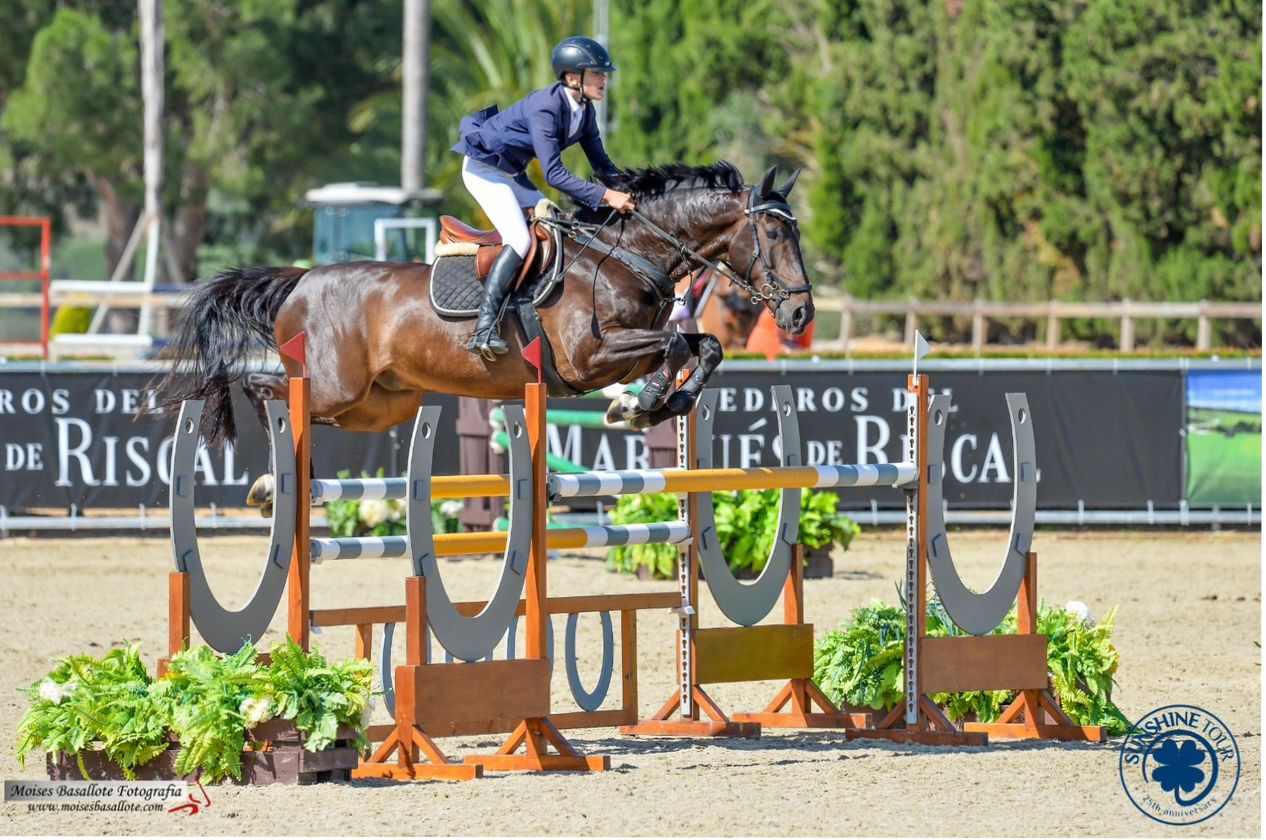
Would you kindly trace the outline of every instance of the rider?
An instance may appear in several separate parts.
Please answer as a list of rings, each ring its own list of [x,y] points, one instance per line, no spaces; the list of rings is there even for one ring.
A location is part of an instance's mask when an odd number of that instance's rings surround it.
[[[606,48],[591,38],[576,36],[564,39],[552,51],[552,70],[559,83],[533,92],[501,113],[496,105],[464,117],[460,124],[461,140],[451,149],[464,155],[463,182],[501,235],[503,247],[489,274],[473,335],[466,348],[490,358],[509,349],[498,333],[502,309],[529,248],[530,235],[523,211],[544,198],[524,171],[533,158],[539,158],[547,183],[586,207],[598,208],[603,202],[625,214],[635,208],[631,195],[580,179],[564,168],[560,152],[579,141],[599,181],[607,185],[619,172],[604,150],[591,101],[603,100],[608,74],[615,71]]]

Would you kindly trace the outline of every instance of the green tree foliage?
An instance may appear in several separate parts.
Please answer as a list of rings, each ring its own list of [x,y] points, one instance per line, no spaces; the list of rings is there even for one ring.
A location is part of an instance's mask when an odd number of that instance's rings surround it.
[[[611,50],[619,71],[614,87],[612,111],[618,128],[610,145],[627,167],[678,161],[706,164],[724,156],[760,129],[760,101],[765,83],[787,74],[789,56],[781,37],[782,4],[761,0],[616,0],[612,4]],[[767,95],[780,95],[772,88]]]
[[[343,179],[396,180],[398,152],[389,154],[383,167],[381,149],[398,145],[398,131],[378,136],[355,130],[349,118],[356,105],[383,88],[399,87],[389,76],[400,55],[400,2],[379,4],[371,16],[352,0],[190,0],[165,4],[166,50],[166,93],[164,203],[183,280],[193,274],[196,249],[210,239],[228,242],[242,261],[260,257],[260,249],[271,245],[296,256],[307,250],[307,226],[297,210],[304,191],[330,173]],[[33,36],[22,84],[6,98],[0,154],[38,174],[50,201],[61,201],[57,190],[87,178],[107,211],[111,267],[133,225],[142,191],[140,74],[136,3],[104,0],[58,11]],[[29,189],[22,193],[30,209],[43,210]],[[0,187],[15,196],[20,177]]]
[[[804,167],[806,188],[793,196],[813,272],[863,298],[916,296],[955,300],[1259,299],[1261,292],[1261,3],[1257,0],[809,0],[793,7],[767,0],[612,0],[610,46],[619,70],[609,90],[607,147],[621,166],[731,159],[752,179],[769,163]],[[297,209],[304,189],[334,179],[395,183],[399,169],[401,0],[366,6],[353,0],[191,0],[167,4],[169,129],[166,199],[187,264],[197,243],[229,244],[245,260],[267,247],[293,258],[307,251],[307,221]],[[109,207],[124,238],[140,195],[140,114],[135,4],[130,0],[0,0],[6,47],[0,61],[0,193],[14,208],[55,210],[94,194]],[[474,212],[460,180],[460,157],[450,152],[462,115],[494,103],[504,106],[550,82],[549,49],[564,35],[592,32],[592,0],[509,0],[496,4],[432,0],[427,180],[445,192],[449,211]],[[1140,339],[1172,338],[1191,326],[1141,325]],[[1246,339],[1260,327],[1221,325],[1216,341]],[[929,322],[935,337],[966,332],[968,324]],[[588,174],[579,149],[564,158],[580,175]]]
[[[138,46],[134,31],[108,28],[102,17],[90,11],[61,9],[32,38],[23,85],[7,95],[0,126],[10,140],[0,153],[9,165],[8,192],[32,200],[44,189],[57,207],[77,181],[87,181],[105,208],[110,236],[107,244],[108,260],[113,266],[138,215],[141,196],[141,117]]]
[[[1099,295],[1172,298],[1250,299],[1261,295],[1260,3],[1115,0],[1090,5],[1068,34],[1065,70],[1069,92],[1085,130],[1085,197],[1101,231],[1088,249],[1094,291]]]
[[[809,232],[816,265],[856,295],[990,300],[1251,299],[1261,297],[1260,3],[1114,0],[1086,4],[1043,0],[953,0],[930,4],[893,0],[818,0],[819,51],[796,53],[792,63],[816,68],[816,120]],[[951,324],[932,325],[934,332],[955,329]]]

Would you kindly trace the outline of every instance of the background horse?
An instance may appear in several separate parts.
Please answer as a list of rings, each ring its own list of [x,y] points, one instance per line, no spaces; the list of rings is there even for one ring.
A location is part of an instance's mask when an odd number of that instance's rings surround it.
[[[724,349],[743,350],[764,308],[762,301],[753,297],[751,292],[734,282],[728,275],[708,269],[678,283],[676,290],[679,298],[694,286],[699,286],[700,299],[696,305],[694,317],[683,321],[684,328],[710,335],[716,338]]]
[[[613,402],[607,416],[641,428],[689,411],[724,353],[714,337],[665,329],[677,280],[693,269],[720,261],[735,267],[735,281],[751,290],[784,329],[801,333],[814,316],[813,304],[800,249],[798,228],[787,199],[797,175],[775,188],[773,167],[758,186],[748,187],[735,167],[724,162],[704,167],[673,166],[625,172],[617,187],[637,197],[638,210],[626,217],[605,208],[562,218],[565,279],[537,309],[562,380],[574,390],[585,392],[651,375],[640,395],[623,394]],[[412,418],[425,391],[488,399],[516,399],[537,374],[519,354],[525,340],[510,317],[502,328],[512,352],[491,362],[464,349],[471,321],[437,315],[429,301],[430,265],[354,261],[306,270],[291,267],[233,269],[195,287],[169,350],[178,360],[156,386],[155,411],[172,413],[184,399],[206,399],[203,432],[208,441],[234,439],[236,431],[230,396],[231,383],[244,378],[244,389],[260,414],[264,399],[286,399],[286,377],[246,372],[246,363],[261,343],[272,349],[304,332],[314,421],[352,430],[382,431]],[[673,376],[694,357],[698,363],[689,380],[674,392]],[[299,364],[283,357],[286,376],[300,375]]]

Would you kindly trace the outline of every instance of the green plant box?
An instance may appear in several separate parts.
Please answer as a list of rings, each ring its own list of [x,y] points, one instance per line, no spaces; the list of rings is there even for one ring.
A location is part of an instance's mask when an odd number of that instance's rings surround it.
[[[804,579],[819,579],[832,578],[834,571],[834,563],[830,547],[828,546],[823,548],[807,550],[805,555]]]
[[[335,744],[312,753],[303,747],[305,737],[290,721],[273,719],[250,731],[249,740],[267,744],[264,750],[245,750],[242,755],[242,777],[240,781],[229,777],[224,781],[238,785],[307,784],[328,781],[347,781],[360,760],[357,751],[352,745],[357,734],[350,727],[340,727]],[[135,779],[149,781],[180,779],[174,769],[180,748],[172,735],[172,745],[165,753],[135,769]],[[81,755],[89,779],[97,781],[126,779],[122,768],[99,750],[86,750]],[[77,756],[67,753],[46,756],[46,767],[50,780],[82,781],[84,777]]]

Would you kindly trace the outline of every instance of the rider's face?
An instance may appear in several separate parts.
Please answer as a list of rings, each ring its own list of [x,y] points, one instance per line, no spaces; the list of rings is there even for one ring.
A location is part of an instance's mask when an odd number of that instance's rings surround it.
[[[579,82],[584,96],[589,100],[598,101],[604,99],[608,75],[604,73],[587,69],[582,74],[569,74],[569,78],[573,84]]]

